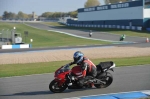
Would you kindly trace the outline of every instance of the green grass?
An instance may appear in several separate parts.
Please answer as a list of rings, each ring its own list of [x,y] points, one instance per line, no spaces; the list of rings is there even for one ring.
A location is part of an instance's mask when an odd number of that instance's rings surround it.
[[[54,61],[56,62],[49,62],[41,63],[37,63],[21,64],[12,64],[4,65],[0,65],[0,77],[4,77],[17,76],[25,75],[36,74],[49,73],[53,72],[57,69],[63,65],[67,64],[68,63],[72,61],[56,61],[58,62]],[[146,57],[140,57],[126,58],[118,59],[120,58],[110,59],[92,59],[92,60],[95,64],[99,64],[99,62],[108,61],[113,61],[115,62],[117,67],[126,66],[139,65],[150,64],[150,56]]]
[[[60,24],[56,22],[43,22],[43,24],[51,25],[60,27],[61,28],[76,29],[80,29],[93,30],[106,32],[110,33],[119,34],[121,35],[124,34],[128,36],[132,36],[145,37],[150,37],[150,32],[146,31],[134,31],[130,30],[116,29],[101,28],[88,28],[90,27],[87,28],[83,27],[79,27],[67,26]]]
[[[14,26],[16,27],[16,31],[17,33],[21,33],[22,35],[23,40],[25,43],[24,32],[24,31],[28,31],[29,33],[29,34],[26,40],[26,43],[30,43],[30,39],[33,39],[32,45],[34,46],[32,47],[46,47],[63,46],[70,46],[83,45],[87,44],[85,45],[101,44],[111,44],[110,42],[98,41],[94,40],[80,39],[82,38],[73,37],[68,35],[62,34],[55,32],[51,32],[49,31],[36,29],[25,25],[21,23],[0,23],[0,31],[1,33],[2,29],[6,29],[5,30],[9,29],[11,30]]]

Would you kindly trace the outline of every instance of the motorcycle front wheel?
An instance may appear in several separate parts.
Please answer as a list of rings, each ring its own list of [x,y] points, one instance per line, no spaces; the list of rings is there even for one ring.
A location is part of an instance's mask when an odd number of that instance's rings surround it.
[[[104,73],[98,76],[97,79],[101,80],[101,81],[105,83],[103,84],[95,84],[93,85],[97,88],[105,88],[109,86],[113,81],[113,76],[108,72],[106,73]]]
[[[49,88],[51,92],[56,93],[60,93],[64,91],[67,87],[67,85],[63,84],[65,85],[59,86],[57,85],[60,83],[54,80],[49,84]]]

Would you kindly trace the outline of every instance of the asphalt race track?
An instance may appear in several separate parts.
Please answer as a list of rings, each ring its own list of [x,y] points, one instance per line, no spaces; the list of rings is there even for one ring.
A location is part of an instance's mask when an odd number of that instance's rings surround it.
[[[4,78],[0,78],[0,99],[60,99],[65,98],[82,96],[93,95],[102,94],[113,93],[122,92],[133,91],[150,90],[150,74],[149,69],[150,71],[150,67],[149,65],[145,65],[145,66],[124,67],[114,69],[114,72],[110,72],[113,74],[114,78],[113,84],[109,86],[109,87],[101,89],[91,88],[93,89],[84,89],[72,90],[68,89],[62,93],[54,93],[50,92],[48,86],[49,86],[49,82],[54,79],[53,74],[51,74],[35,75],[18,77]]]
[[[89,32],[90,31],[86,30],[81,29],[83,30],[68,29],[60,28],[52,26],[50,26],[38,23],[26,23],[26,24],[31,26],[34,27],[45,30],[52,30],[65,32],[76,35],[85,37],[89,37]],[[99,39],[108,40],[115,41],[119,41],[119,39],[122,34],[119,35],[115,34],[108,33],[104,32],[95,32],[97,31],[93,32],[92,38]],[[125,40],[123,41],[138,42],[145,42],[146,38],[142,37],[135,37],[127,36]]]

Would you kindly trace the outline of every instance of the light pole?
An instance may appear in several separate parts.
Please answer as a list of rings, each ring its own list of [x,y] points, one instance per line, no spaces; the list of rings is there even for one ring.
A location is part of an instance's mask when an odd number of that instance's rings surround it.
[[[31,44],[30,45],[30,49],[32,46],[33,39],[30,39]]]
[[[2,29],[2,35],[1,33],[2,36],[1,37],[3,43],[3,31],[6,29]]]
[[[15,44],[15,39],[14,34],[15,36],[15,31],[16,27],[14,27],[11,32],[11,34],[12,44]]]
[[[8,39],[8,35],[9,29],[7,29],[7,43],[9,40]]]
[[[2,39],[2,33],[0,33],[1,36],[1,39]],[[2,41],[2,40],[1,41]]]

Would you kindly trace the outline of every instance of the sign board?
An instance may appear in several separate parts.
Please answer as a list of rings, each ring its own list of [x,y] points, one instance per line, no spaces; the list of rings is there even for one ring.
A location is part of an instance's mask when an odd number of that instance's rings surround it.
[[[28,36],[28,31],[24,31],[25,36]]]
[[[129,3],[121,3],[117,4],[107,5],[97,7],[87,8],[84,9],[84,12],[91,11],[97,11],[102,10],[113,9],[122,8],[126,8],[130,6]]]
[[[15,39],[15,43],[22,43],[22,38],[20,37],[16,37]]]

